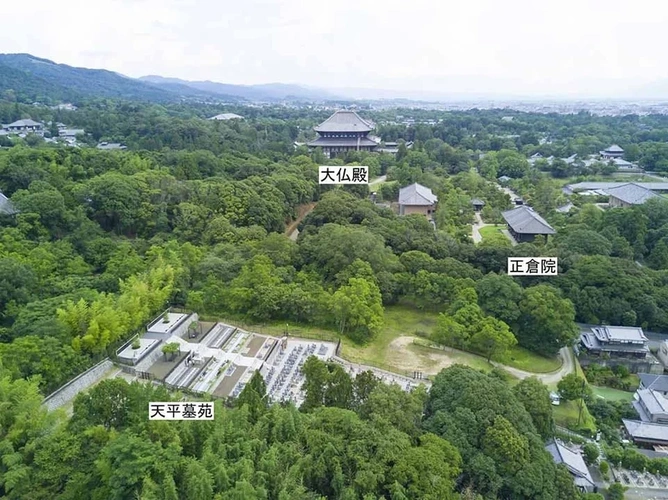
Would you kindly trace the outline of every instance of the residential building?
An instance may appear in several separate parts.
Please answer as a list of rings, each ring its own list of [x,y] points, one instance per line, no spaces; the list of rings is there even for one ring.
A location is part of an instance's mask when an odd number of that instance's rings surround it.
[[[438,199],[430,189],[417,183],[400,189],[399,196],[399,211],[400,215],[406,215],[418,213],[425,215],[429,220],[433,219],[433,215]]]
[[[533,241],[537,235],[544,235],[547,239],[548,235],[556,234],[556,232],[544,219],[529,206],[523,205],[514,209],[503,212],[501,216],[506,220],[509,232],[518,243]]]
[[[656,355],[657,357],[664,367],[668,367],[668,340],[664,340],[660,344]]]
[[[551,454],[553,459],[556,464],[564,464],[572,476],[576,486],[581,492],[588,493],[597,492],[597,488],[580,451],[567,446],[559,440],[556,439],[546,446],[546,450]]]
[[[76,138],[77,135],[84,135],[85,131],[82,129],[77,129],[59,128],[58,132],[59,136],[59,137],[66,138]]]
[[[482,200],[475,198],[473,199],[472,199],[471,203],[474,208],[475,212],[480,212],[483,208],[485,206],[485,202]]]
[[[40,135],[44,135],[44,128],[43,124],[35,121],[31,119],[22,119],[9,124],[3,126],[3,129],[12,134],[25,134],[32,133]]]
[[[501,184],[509,183],[508,182],[512,180],[513,179],[505,175],[501,176],[497,179]]]
[[[570,202],[560,207],[556,208],[557,213],[568,213],[575,208],[576,208],[574,204]]]
[[[70,103],[62,103],[53,107],[52,109],[64,110],[71,111],[76,111],[78,107]]]
[[[243,119],[244,117],[240,115],[232,113],[223,113],[212,117],[208,120],[225,121],[235,119]]]
[[[640,381],[639,389],[644,389],[651,390],[658,393],[663,396],[668,396],[668,376],[664,375],[660,375],[644,373],[640,373],[638,374]]]
[[[658,424],[668,424],[668,400],[664,395],[657,391],[650,389],[643,389],[639,388],[636,392],[632,403],[638,414],[641,421]]]
[[[122,150],[126,149],[126,146],[119,143],[114,143],[102,142],[97,145],[97,149],[106,150]]]
[[[654,198],[659,198],[659,196],[649,189],[646,188],[635,183],[627,183],[617,187],[609,188],[606,190],[610,197],[609,202],[610,208],[627,207],[644,204],[648,200]]]
[[[664,425],[655,423],[645,422],[638,420],[634,420],[622,419],[622,421],[626,435],[638,446],[654,448],[653,447],[668,445],[668,425]]]
[[[609,189],[628,184],[628,182],[581,182],[566,186],[570,194],[577,192],[589,190],[601,190],[607,193]],[[668,182],[634,182],[633,184],[637,185],[650,190],[656,193],[668,192]]]
[[[601,156],[606,159],[618,158],[622,158],[624,154],[624,150],[618,145],[614,144],[609,147],[603,151],[599,151]]]
[[[397,154],[399,150],[399,142],[383,142],[376,150],[377,152],[381,152],[393,154]],[[411,149],[413,145],[413,141],[409,141],[405,143],[406,149]]]
[[[14,206],[8,198],[4,194],[0,192],[0,215],[14,215],[18,212]]]
[[[648,340],[641,328],[637,327],[615,326],[600,326],[592,328],[588,331],[581,332],[580,343],[589,353],[599,355],[604,354],[625,357],[645,358],[649,353]]]
[[[309,148],[313,149],[317,148],[321,148],[324,154],[330,158],[342,153],[349,151],[375,151],[380,144],[376,141],[372,140],[368,135],[374,128],[374,124],[361,118],[355,111],[347,110],[339,110],[319,125],[313,128],[320,135],[317,139],[308,143]]]

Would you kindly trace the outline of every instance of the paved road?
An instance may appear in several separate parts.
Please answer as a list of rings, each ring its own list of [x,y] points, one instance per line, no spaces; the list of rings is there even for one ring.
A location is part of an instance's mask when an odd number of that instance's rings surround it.
[[[481,218],[480,213],[477,212],[474,214],[475,218],[475,222],[472,226],[472,238],[474,243],[479,243],[482,241],[482,237],[479,231],[482,227],[488,226],[492,224],[487,224],[483,222]]]
[[[540,374],[528,372],[494,362],[491,363],[507,371],[517,378],[522,379],[528,378],[534,376],[540,380],[546,385],[554,385],[566,375],[574,371],[573,351],[569,348],[565,347],[558,352],[563,362],[561,367],[556,371],[548,373]]]

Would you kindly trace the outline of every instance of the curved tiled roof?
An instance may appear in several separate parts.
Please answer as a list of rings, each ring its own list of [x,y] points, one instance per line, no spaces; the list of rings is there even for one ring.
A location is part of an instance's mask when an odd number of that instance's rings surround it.
[[[518,234],[555,234],[556,232],[544,219],[529,206],[521,206],[515,209],[503,212],[502,215],[510,227]]]
[[[339,110],[319,125],[313,128],[316,132],[370,132],[373,128],[372,124],[361,118],[355,111],[345,110]]]

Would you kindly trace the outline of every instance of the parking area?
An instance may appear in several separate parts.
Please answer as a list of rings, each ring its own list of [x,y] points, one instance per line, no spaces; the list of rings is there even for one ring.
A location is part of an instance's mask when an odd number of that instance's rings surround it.
[[[620,482],[624,486],[631,488],[655,489],[668,489],[668,477],[652,474],[648,472],[640,472],[619,468],[612,468],[613,474],[616,480]]]

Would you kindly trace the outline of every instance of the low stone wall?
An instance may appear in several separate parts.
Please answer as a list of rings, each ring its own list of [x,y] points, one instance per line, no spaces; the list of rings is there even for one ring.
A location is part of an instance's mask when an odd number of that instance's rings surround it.
[[[68,382],[56,391],[50,395],[44,400],[43,404],[50,412],[64,405],[73,400],[78,393],[87,389],[99,381],[108,370],[113,367],[113,362],[107,358]]]

